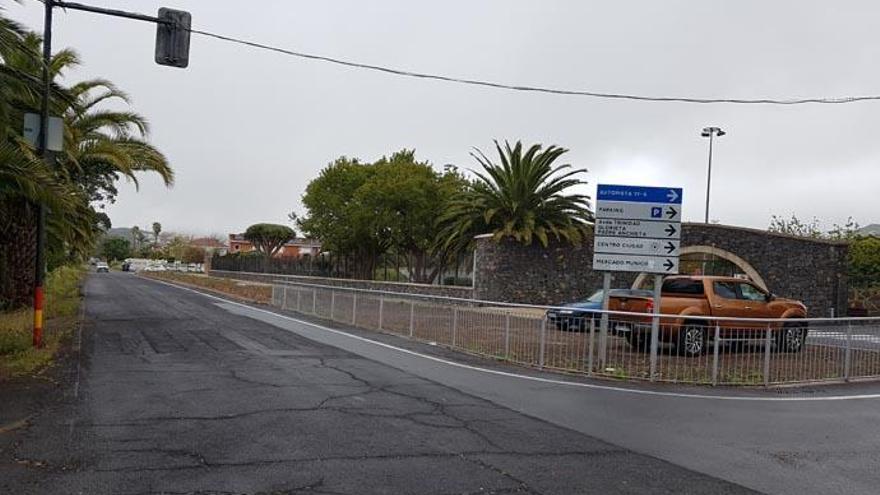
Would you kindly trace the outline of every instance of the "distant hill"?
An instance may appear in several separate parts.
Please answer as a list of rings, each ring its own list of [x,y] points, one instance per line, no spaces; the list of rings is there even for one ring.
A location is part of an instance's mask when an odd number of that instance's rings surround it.
[[[880,224],[871,224],[861,228],[857,232],[858,234],[866,236],[871,236],[880,237]]]

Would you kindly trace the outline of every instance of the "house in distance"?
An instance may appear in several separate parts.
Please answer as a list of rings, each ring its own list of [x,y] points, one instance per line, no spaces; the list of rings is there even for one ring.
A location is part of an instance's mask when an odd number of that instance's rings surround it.
[[[299,258],[305,256],[315,257],[320,253],[321,247],[321,242],[317,240],[298,237],[286,243],[274,256],[278,258]],[[228,249],[228,253],[232,254],[239,253],[246,253],[256,250],[255,246],[240,233],[229,233]]]

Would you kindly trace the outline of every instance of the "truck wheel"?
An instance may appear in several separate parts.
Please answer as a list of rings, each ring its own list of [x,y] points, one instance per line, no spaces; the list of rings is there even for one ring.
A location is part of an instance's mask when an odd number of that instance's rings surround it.
[[[708,334],[705,326],[699,323],[691,322],[687,322],[682,325],[678,332],[677,339],[677,351],[679,356],[693,357],[698,356],[704,353],[707,347]]]
[[[782,328],[776,332],[776,347],[779,352],[785,352],[794,353],[801,352],[805,344],[808,330],[805,323],[792,321],[784,323]]]

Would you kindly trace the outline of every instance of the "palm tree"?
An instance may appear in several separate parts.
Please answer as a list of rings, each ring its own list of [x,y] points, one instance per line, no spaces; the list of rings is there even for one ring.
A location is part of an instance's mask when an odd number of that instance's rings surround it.
[[[80,191],[68,182],[60,180],[44,161],[27,155],[16,146],[9,143],[0,142],[0,232],[4,232],[0,239],[0,309],[28,304],[33,283],[34,263],[36,236],[36,203],[42,203],[52,211],[63,212],[64,222],[59,222],[56,217],[50,217],[50,227],[66,242],[77,242],[88,234],[92,222],[91,211],[83,201]]]
[[[495,141],[500,163],[495,163],[479,150],[471,154],[482,167],[483,171],[472,171],[476,178],[464,194],[452,201],[447,211],[440,217],[442,245],[460,251],[470,246],[475,235],[491,232],[494,239],[510,238],[527,245],[537,239],[545,248],[551,240],[579,243],[593,219],[588,196],[581,194],[565,194],[571,187],[587,184],[575,176],[587,170],[571,169],[571,164],[556,165],[555,161],[568,150],[552,145],[545,149],[537,143],[524,151],[520,141],[511,146],[507,141],[503,147]]]
[[[159,239],[159,235],[162,231],[162,227],[160,223],[158,222],[153,222],[152,227],[152,231],[154,235],[154,244],[158,246]]]
[[[157,172],[169,187],[173,182],[173,173],[166,158],[146,141],[149,127],[144,117],[131,112],[106,110],[101,105],[111,99],[128,103],[127,96],[106,80],[86,81],[65,89],[54,82],[51,87],[50,109],[53,114],[62,115],[65,121],[64,151],[54,156],[55,167],[44,166],[20,136],[22,113],[39,111],[41,39],[0,15],[0,154],[0,178],[11,177],[9,181],[0,181],[0,217],[5,231],[13,234],[0,239],[0,250],[7,254],[0,258],[0,286],[2,299],[20,303],[27,297],[6,290],[8,279],[28,277],[33,274],[35,218],[33,204],[38,201],[50,206],[47,224],[50,259],[80,258],[90,252],[96,241],[100,225],[107,217],[92,207],[92,201],[112,200],[116,193],[115,183],[121,175],[137,184],[136,173],[146,171]],[[52,80],[60,78],[66,70],[81,63],[73,50],[61,50],[52,57],[49,69]]]
[[[65,111],[66,134],[65,139],[65,164],[74,181],[85,184],[92,178],[120,174],[138,185],[136,172],[154,172],[160,175],[167,187],[173,185],[174,175],[165,156],[144,140],[149,132],[149,124],[143,116],[133,112],[109,110],[100,107],[104,102],[116,100],[129,104],[129,97],[108,81],[97,79],[79,83],[70,88],[69,92],[73,102]]]
[[[101,78],[78,83],[66,89],[55,85],[51,104],[52,112],[63,116],[65,124],[64,149],[56,158],[61,173],[67,174],[70,181],[81,185],[91,197],[95,181],[101,187],[113,182],[119,174],[137,184],[136,172],[158,172],[167,186],[173,185],[173,173],[166,158],[145,140],[149,132],[149,124],[144,117],[136,113],[102,108],[105,103],[130,103],[129,97],[110,82]],[[24,78],[15,92],[7,95],[6,101],[19,111],[36,111],[39,107],[39,91],[27,91],[25,83],[37,79],[41,64],[33,55],[40,52],[41,38],[34,33],[23,33],[17,50],[3,56],[2,64],[7,70]],[[62,77],[66,71],[81,64],[78,54],[69,48],[53,54],[50,64],[50,76],[53,81]],[[24,152],[29,152],[29,148],[22,146]]]

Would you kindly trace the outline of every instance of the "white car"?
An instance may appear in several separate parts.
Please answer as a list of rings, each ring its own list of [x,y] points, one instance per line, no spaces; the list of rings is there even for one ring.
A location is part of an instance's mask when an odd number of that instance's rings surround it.
[[[162,272],[167,271],[166,267],[164,265],[156,264],[146,266],[143,270],[143,271],[148,272]]]
[[[96,273],[100,273],[103,272],[108,273],[109,271],[109,265],[105,262],[101,261],[96,263]]]

